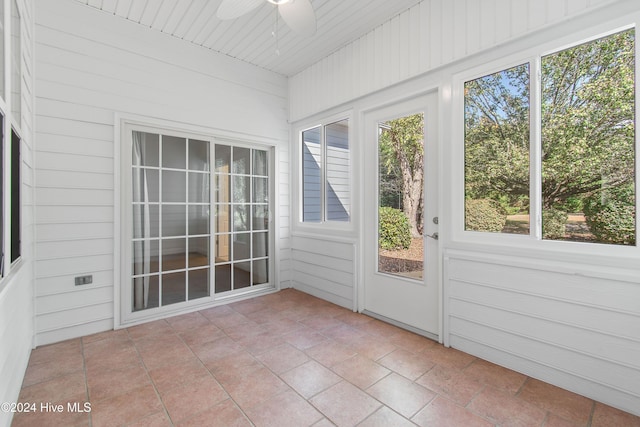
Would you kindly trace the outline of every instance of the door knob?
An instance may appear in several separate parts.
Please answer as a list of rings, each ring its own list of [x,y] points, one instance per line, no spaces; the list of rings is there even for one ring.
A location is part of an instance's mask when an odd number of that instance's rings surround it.
[[[428,233],[426,236],[435,239],[433,240],[437,240],[439,239],[439,235],[438,232],[434,232],[434,233],[430,235]]]

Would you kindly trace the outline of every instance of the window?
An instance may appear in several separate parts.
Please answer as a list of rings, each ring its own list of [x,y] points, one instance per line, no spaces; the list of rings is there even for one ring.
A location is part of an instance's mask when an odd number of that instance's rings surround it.
[[[302,221],[310,223],[333,222],[349,222],[351,205],[349,127],[349,123],[347,119],[315,127],[302,132]]]
[[[465,83],[465,224],[467,230],[487,231],[511,233],[529,233],[529,150],[529,64],[524,64],[486,76]],[[502,212],[510,215],[513,226],[504,226]]]
[[[0,278],[8,275],[13,265],[22,257],[22,213],[21,206],[22,200],[21,191],[22,183],[21,162],[21,139],[20,135],[21,115],[21,80],[22,76],[21,63],[22,56],[21,45],[21,20],[17,0],[12,0],[10,3],[0,0],[0,160]],[[5,14],[5,4],[10,6],[9,15]],[[5,86],[5,79],[9,75],[10,84]]]
[[[636,226],[635,218],[636,196],[635,155],[635,31],[631,29],[541,57],[537,60],[465,82],[464,88],[465,170],[465,230],[533,235],[543,239],[629,245],[635,246]],[[530,75],[540,75],[540,89],[531,91]],[[536,115],[530,113],[530,105],[539,105]],[[537,224],[529,219],[534,212],[538,218]]]
[[[11,262],[16,261],[21,255],[21,139],[14,130],[12,130],[11,149],[11,190],[10,194],[11,204],[10,216],[11,222],[11,253]]]

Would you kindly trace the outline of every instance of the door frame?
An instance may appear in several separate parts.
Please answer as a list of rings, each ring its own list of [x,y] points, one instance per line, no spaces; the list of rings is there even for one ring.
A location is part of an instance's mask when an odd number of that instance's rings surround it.
[[[434,308],[438,309],[437,320],[437,335],[419,329],[395,320],[367,311],[365,306],[366,302],[367,258],[373,251],[377,259],[377,250],[368,250],[365,242],[366,224],[373,221],[365,219],[366,205],[365,200],[368,194],[364,186],[366,179],[366,171],[365,156],[360,156],[360,182],[362,182],[360,202],[363,207],[361,215],[359,245],[361,249],[359,259],[360,264],[357,291],[357,311],[364,313],[436,340],[442,344],[444,338],[443,303],[442,235],[442,220],[439,225],[433,224],[432,217],[441,218],[442,206],[442,163],[441,158],[439,93],[438,89],[432,89],[405,97],[393,100],[362,110],[360,116],[360,150],[364,154],[367,148],[368,127],[379,119],[409,115],[420,110],[424,111],[425,117],[425,144],[431,140],[430,150],[432,155],[425,158],[425,168],[429,167],[436,168],[435,178],[431,180],[426,179],[423,190],[425,197],[424,230],[423,245],[429,245],[436,250],[431,268],[435,270],[430,279],[434,282],[437,289],[437,299],[434,303]],[[427,207],[427,191],[435,201],[436,207]],[[440,239],[434,240],[427,238],[435,232],[440,233]],[[425,269],[425,275],[423,280],[425,285],[428,277]],[[392,110],[391,114],[385,114]]]

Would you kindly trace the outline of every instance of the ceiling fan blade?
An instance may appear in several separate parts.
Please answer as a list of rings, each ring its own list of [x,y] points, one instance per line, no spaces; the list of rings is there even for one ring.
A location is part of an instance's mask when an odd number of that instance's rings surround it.
[[[315,13],[309,0],[293,0],[289,2],[278,6],[279,11],[283,19],[290,28],[297,33],[304,36],[311,36],[315,34],[317,27]]]
[[[264,4],[264,0],[223,0],[218,9],[216,15],[219,19],[223,20],[227,20],[234,19],[247,13],[259,6],[259,5]]]

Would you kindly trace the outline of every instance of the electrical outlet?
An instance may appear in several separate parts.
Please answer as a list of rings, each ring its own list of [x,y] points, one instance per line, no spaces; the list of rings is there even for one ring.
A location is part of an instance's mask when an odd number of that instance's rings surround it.
[[[90,284],[92,283],[92,275],[87,275],[85,276],[81,276],[75,277],[75,286]]]

